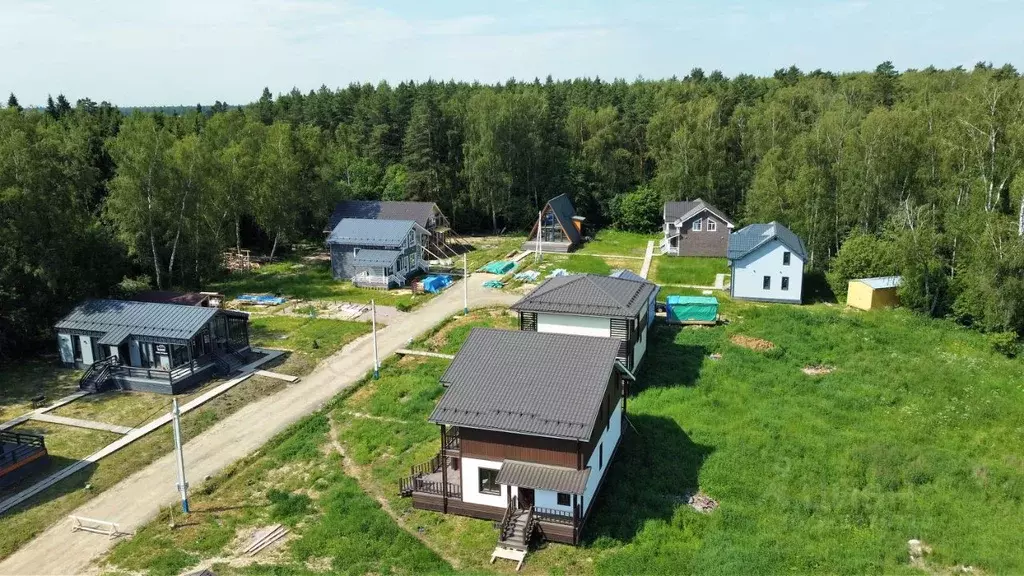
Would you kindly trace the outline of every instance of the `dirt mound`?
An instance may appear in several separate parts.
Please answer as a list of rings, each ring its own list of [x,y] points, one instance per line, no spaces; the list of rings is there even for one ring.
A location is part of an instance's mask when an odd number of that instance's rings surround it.
[[[763,351],[775,348],[774,343],[763,339],[738,334],[731,336],[730,340],[735,344],[756,351]]]
[[[689,496],[687,503],[696,511],[707,514],[718,508],[718,502],[712,498],[701,492]]]
[[[832,373],[835,369],[835,367],[830,365],[811,365],[801,368],[802,372],[810,376],[823,375]]]

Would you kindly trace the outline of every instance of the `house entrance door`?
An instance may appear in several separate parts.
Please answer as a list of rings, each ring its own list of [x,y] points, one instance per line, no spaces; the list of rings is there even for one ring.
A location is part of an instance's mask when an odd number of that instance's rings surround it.
[[[531,488],[518,487],[518,500],[520,508],[525,509],[533,506],[535,498],[535,490]]]

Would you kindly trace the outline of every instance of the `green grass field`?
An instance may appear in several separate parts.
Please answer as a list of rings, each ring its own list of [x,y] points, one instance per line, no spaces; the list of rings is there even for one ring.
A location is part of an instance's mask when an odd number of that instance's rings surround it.
[[[656,324],[628,411],[630,423],[585,531],[585,544],[577,549],[553,544],[531,553],[524,568],[525,573],[624,574],[920,573],[907,563],[907,539],[922,538],[934,551],[926,560],[932,573],[950,573],[956,565],[970,565],[984,573],[1024,572],[1020,535],[1024,527],[1024,458],[1018,448],[1024,439],[1024,367],[991,351],[983,335],[899,310],[862,313],[831,307],[746,304],[724,300],[723,311],[732,323],[714,328],[684,328]],[[395,495],[396,480],[437,452],[437,428],[425,420],[443,390],[437,381],[447,364],[445,360],[410,357],[386,361],[379,380],[367,380],[328,413],[343,447],[360,472],[360,487],[386,500],[403,525],[463,572],[506,571],[510,567],[486,563],[496,537],[491,523],[412,509],[410,502]],[[514,326],[514,318],[480,310],[439,329],[414,346],[451,352],[475,325]],[[218,555],[221,548],[190,553],[185,535],[172,541],[122,544],[115,556],[133,570],[157,565],[146,560],[184,546],[188,554]],[[380,551],[377,568],[397,563],[398,550],[382,548],[396,533],[386,522],[379,532],[367,531],[364,546]],[[705,516],[684,505],[686,496],[698,489],[717,500],[720,508]],[[773,342],[775,349],[761,353],[731,342],[735,335]],[[366,558],[360,549],[332,549],[334,567]],[[295,486],[273,480],[254,485],[245,498],[257,501],[267,489]],[[209,522],[187,538],[203,542],[224,523]],[[294,546],[269,573],[279,573],[297,557]],[[801,369],[822,364],[834,369],[829,375],[809,376]],[[333,456],[315,456],[309,449],[312,467],[334,462]],[[277,443],[303,442],[298,431]],[[234,474],[250,478],[244,466]],[[348,495],[361,503],[360,491]]]
[[[665,256],[656,256],[652,261],[650,278],[660,284],[675,284],[709,286],[714,284],[716,274],[720,273],[729,274],[728,260],[721,258],[708,258]]]
[[[615,255],[644,258],[648,241],[653,240],[657,243],[658,238],[654,235],[628,232],[607,228],[598,231],[590,242],[586,243],[576,252],[582,254],[592,254]]]
[[[367,303],[373,298],[379,304],[412,308],[430,299],[433,295],[413,295],[408,289],[387,291],[359,288],[346,281],[335,280],[332,276],[329,261],[296,258],[263,265],[258,269],[246,272],[234,272],[209,285],[209,289],[223,293],[230,299],[242,294],[272,294],[291,299],[314,300],[321,299],[357,303]]]

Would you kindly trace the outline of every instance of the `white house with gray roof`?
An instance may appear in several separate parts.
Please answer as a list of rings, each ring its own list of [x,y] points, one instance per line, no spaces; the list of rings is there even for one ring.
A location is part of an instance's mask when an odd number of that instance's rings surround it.
[[[797,235],[778,222],[750,224],[729,236],[728,255],[731,271],[731,284],[730,293],[733,298],[774,302],[800,303],[802,298],[803,267],[807,256],[804,243]]]
[[[519,313],[521,330],[551,333],[613,338],[620,341],[619,358],[628,370],[635,370],[643,358],[647,344],[647,334],[652,314],[651,302],[658,290],[658,286],[641,278],[618,277],[585,274],[550,278],[513,305],[511,309]]]
[[[327,243],[330,249],[333,278],[351,280],[355,285],[385,289],[405,285],[411,277],[426,270],[429,265],[423,256],[423,243],[429,232],[413,220],[390,220],[343,218],[328,237]]]
[[[526,551],[535,529],[548,540],[576,545],[620,442],[625,415],[628,384],[634,377],[617,358],[619,343],[617,339],[560,334],[475,328],[441,378],[445,391],[428,420],[440,426],[440,451],[432,461],[412,468],[410,477],[400,483],[401,494],[412,497],[416,508],[502,521],[499,531],[499,546]]]

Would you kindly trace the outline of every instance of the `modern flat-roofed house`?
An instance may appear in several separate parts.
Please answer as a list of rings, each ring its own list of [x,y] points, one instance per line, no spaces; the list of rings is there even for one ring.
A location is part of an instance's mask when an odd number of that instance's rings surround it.
[[[666,202],[663,208],[663,238],[660,242],[660,249],[662,254],[678,256],[725,257],[730,233],[734,227],[734,222],[721,210],[698,198],[692,201]]]
[[[731,296],[739,299],[794,303],[801,303],[802,294],[803,266],[806,259],[806,249],[802,239],[778,222],[750,224],[730,235],[728,253],[731,271]]]
[[[522,246],[522,250],[539,250],[543,252],[555,252],[564,253],[573,251],[583,243],[582,224],[585,218],[577,215],[570,199],[565,193],[550,199],[539,215],[539,222],[535,220],[527,240]],[[540,239],[540,244],[538,247],[538,234]],[[541,227],[538,233],[538,223]]]
[[[585,274],[549,278],[510,308],[519,313],[521,330],[538,332],[614,338],[621,343],[616,355],[628,370],[635,370],[642,360],[647,344],[647,333],[651,320],[651,299],[658,290],[657,284],[642,280]]]
[[[337,203],[323,232],[330,235],[342,220],[348,218],[356,219],[414,221],[427,232],[422,243],[429,259],[445,258],[455,254],[449,245],[451,230],[449,220],[434,202],[355,200],[345,200]]]
[[[350,280],[357,286],[386,289],[405,285],[411,277],[427,269],[427,263],[423,256],[423,242],[429,232],[413,220],[381,220],[346,218],[340,221],[327,240],[331,255],[331,265],[334,278]]]
[[[248,328],[248,314],[219,308],[114,300],[87,300],[75,308],[55,325],[61,362],[66,366],[87,369],[79,384],[83,390],[100,391],[115,386],[125,389],[174,394],[213,377],[215,373],[228,373],[247,362],[250,351]]]
[[[634,377],[617,359],[619,341],[607,338],[474,328],[440,380],[446,389],[428,420],[440,426],[440,452],[431,462],[413,468],[411,476],[400,483],[400,490],[417,508],[501,521],[498,546],[525,551],[535,530],[551,541],[576,544],[619,444],[626,410],[627,383]]]

